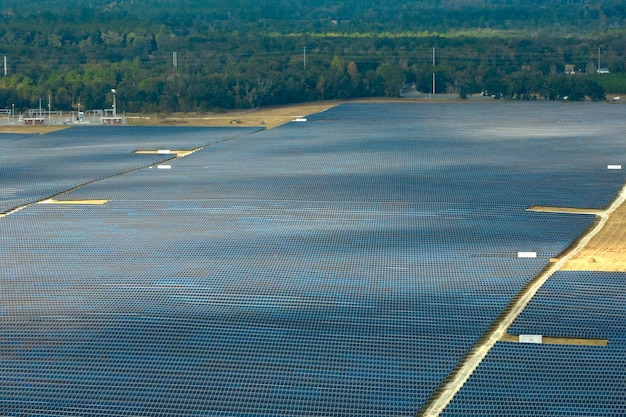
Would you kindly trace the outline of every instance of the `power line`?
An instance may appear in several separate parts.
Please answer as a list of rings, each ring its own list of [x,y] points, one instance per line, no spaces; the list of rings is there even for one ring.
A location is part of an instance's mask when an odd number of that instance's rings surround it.
[[[246,60],[276,60],[297,61],[298,52],[285,50],[237,53],[211,50],[202,52],[192,51],[180,53],[175,51],[168,59],[165,52],[154,54],[141,60],[141,67],[148,70],[164,67],[169,59],[176,71],[181,63],[187,66],[200,67],[207,65],[224,66],[231,61],[239,63]],[[437,53],[439,65],[453,64],[457,65],[461,64],[474,65],[480,64],[497,65],[523,65],[560,62],[564,64],[573,63],[595,63],[596,59],[591,53],[568,54],[568,62],[564,61],[563,52],[517,52],[512,54],[505,52],[487,55],[477,51],[456,52],[447,49]],[[310,51],[304,46],[301,57],[305,70],[310,61],[317,62],[329,60],[336,55],[345,61],[376,64],[382,61],[406,61],[410,64],[427,64],[431,59],[433,50],[431,48],[399,53],[391,51],[379,52],[340,51],[316,48]],[[49,67],[58,71],[66,67],[80,68],[84,69],[92,66],[131,63],[131,59],[114,62],[103,60],[91,60],[87,58],[80,60],[65,56],[54,59],[18,56],[11,61],[12,73],[16,75],[36,69]],[[4,56],[4,75],[8,76],[8,56]],[[621,59],[621,54],[612,53],[612,59]]]

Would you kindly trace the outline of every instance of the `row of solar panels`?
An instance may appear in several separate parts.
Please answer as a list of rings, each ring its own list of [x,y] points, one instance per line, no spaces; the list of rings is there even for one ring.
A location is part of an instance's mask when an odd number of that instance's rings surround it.
[[[626,273],[571,272],[560,271],[552,276],[508,331],[513,334],[531,334],[579,338],[607,338],[607,346],[597,346],[497,343],[442,415],[447,416],[465,416],[472,415],[495,416],[507,415],[526,416],[548,415],[553,416],[626,416],[626,303],[624,297],[626,293]]]
[[[0,192],[0,213],[56,194],[76,186],[169,159],[175,155],[169,154],[134,154],[139,150],[166,150],[175,145],[180,148],[189,150],[245,135],[260,130],[255,128],[214,128],[210,129],[185,127],[169,128],[145,127],[140,129],[129,127],[95,127],[76,127],[43,135],[28,135],[0,134],[0,177],[2,181]]]
[[[572,201],[579,206],[610,200],[623,181],[622,172],[609,172],[601,165],[610,155],[590,154],[571,176],[566,163],[544,164],[544,152],[561,144],[561,136],[487,138],[474,124],[501,115],[501,130],[518,117],[538,117],[532,107],[492,107],[488,117],[471,106],[395,105],[345,105],[300,123],[253,134],[246,130],[230,142],[222,130],[196,129],[191,142],[214,144],[185,158],[168,161],[169,169],[157,169],[164,156],[150,156],[142,169],[103,179],[57,197],[71,200],[105,199],[103,206],[35,204],[0,220],[0,284],[4,289],[0,309],[0,409],[8,414],[57,415],[225,415],[236,416],[321,415],[362,416],[413,415],[520,289],[549,261],[590,225],[594,217],[524,212],[530,204],[547,204],[548,190],[583,188],[583,192],[550,201]],[[127,151],[145,146],[174,148],[189,141],[189,129],[167,129],[167,141],[135,141],[161,133],[124,128],[133,134],[112,139]],[[598,116],[591,135],[575,139],[582,149],[597,147],[600,140],[617,160],[612,129]],[[64,149],[81,148],[85,131],[55,134]],[[76,184],[89,178],[86,164],[66,165]],[[566,116],[585,123],[597,107],[580,107],[580,114]],[[44,179],[55,171],[30,161]],[[514,152],[526,155],[508,176]],[[518,259],[519,251],[537,251],[538,258]],[[548,120],[560,113],[561,107],[545,107]],[[456,112],[455,127],[439,114]],[[579,179],[601,179],[597,187]],[[525,170],[538,176],[528,183]],[[565,147],[560,154],[579,151]]]

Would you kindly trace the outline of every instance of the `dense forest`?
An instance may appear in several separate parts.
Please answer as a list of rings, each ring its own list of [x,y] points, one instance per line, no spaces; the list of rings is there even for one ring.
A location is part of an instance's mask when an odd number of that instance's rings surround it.
[[[346,2],[331,0],[185,0],[75,0],[0,0],[0,55],[5,58],[0,87],[0,106],[22,111],[51,100],[53,111],[111,107],[111,88],[116,89],[117,109],[129,112],[174,112],[243,108],[318,100],[399,95],[403,85],[415,85],[416,90],[431,93],[433,72],[436,76],[435,92],[456,94],[463,98],[483,93],[509,99],[603,100],[606,93],[626,92],[626,3],[622,1],[559,0],[357,0]]]

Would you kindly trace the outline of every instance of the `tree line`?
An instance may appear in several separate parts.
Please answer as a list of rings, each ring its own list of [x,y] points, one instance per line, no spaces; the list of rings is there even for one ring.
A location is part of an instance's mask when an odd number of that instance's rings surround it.
[[[183,112],[243,108],[318,100],[400,95],[402,84],[414,84],[418,90],[428,93],[432,88],[432,73],[436,73],[436,90],[465,97],[486,92],[498,97],[520,99],[604,99],[603,78],[596,75],[599,64],[608,69],[614,86],[616,74],[624,74],[626,44],[620,24],[626,22],[626,10],[617,2],[562,1],[539,14],[536,1],[377,1],[343,2],[331,1],[235,0],[228,2],[189,0],[183,9],[173,0],[84,1],[77,4],[55,0],[31,2],[5,0],[0,6],[5,25],[0,29],[0,54],[7,56],[6,75],[0,78],[0,107],[33,108],[50,96],[54,109],[105,108],[112,106],[111,88],[117,89],[117,109],[132,112]]]

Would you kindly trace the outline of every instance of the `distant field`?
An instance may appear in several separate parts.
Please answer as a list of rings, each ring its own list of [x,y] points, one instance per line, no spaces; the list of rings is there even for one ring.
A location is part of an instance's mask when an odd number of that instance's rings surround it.
[[[610,74],[599,74],[589,75],[589,79],[590,78],[597,82],[602,86],[605,91],[607,95],[607,99],[611,98],[615,95],[622,95],[626,94],[626,74],[622,73],[612,73]]]

